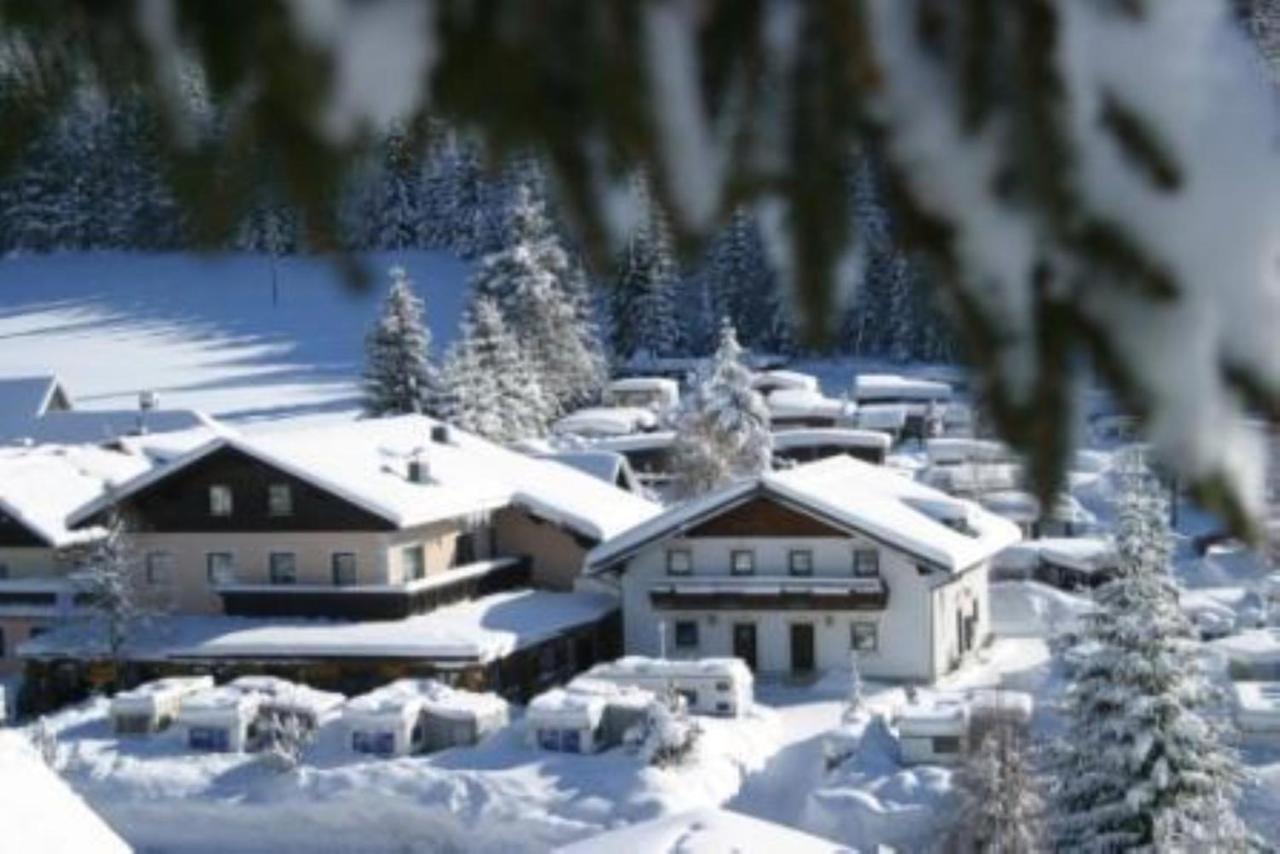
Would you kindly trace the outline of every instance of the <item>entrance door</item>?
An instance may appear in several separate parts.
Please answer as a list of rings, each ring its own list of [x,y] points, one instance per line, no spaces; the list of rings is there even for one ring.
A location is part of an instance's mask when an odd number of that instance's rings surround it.
[[[757,629],[755,623],[736,623],[733,627],[733,656],[742,659],[753,672],[757,669]]]
[[[812,624],[806,623],[795,623],[790,626],[791,668],[794,673],[808,673],[814,670],[814,628]]]

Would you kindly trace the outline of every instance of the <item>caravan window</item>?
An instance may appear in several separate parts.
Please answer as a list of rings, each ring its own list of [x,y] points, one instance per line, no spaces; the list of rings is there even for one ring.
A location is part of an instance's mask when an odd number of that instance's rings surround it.
[[[227,752],[230,747],[229,733],[226,729],[213,727],[193,727],[189,729],[188,742],[191,747],[196,749],[223,752]]]
[[[354,731],[352,735],[352,747],[355,752],[385,756],[389,756],[394,753],[395,743],[394,734],[390,732],[374,732]]]
[[[932,740],[932,749],[935,754],[941,754],[956,753],[960,752],[961,746],[961,739],[957,736],[935,736]]]
[[[538,743],[544,749],[554,751],[560,751],[560,734],[559,730],[553,729],[538,729]]]
[[[566,730],[561,733],[561,749],[564,752],[577,753],[582,753],[582,746],[581,733],[577,730]]]

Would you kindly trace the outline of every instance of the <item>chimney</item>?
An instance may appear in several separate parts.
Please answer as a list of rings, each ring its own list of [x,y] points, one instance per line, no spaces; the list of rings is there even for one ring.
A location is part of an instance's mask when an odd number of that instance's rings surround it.
[[[410,482],[415,483],[424,484],[428,482],[430,478],[430,470],[429,461],[425,455],[419,455],[412,458],[408,461],[407,472],[407,478]]]
[[[140,392],[138,397],[139,409],[144,412],[152,411],[158,408],[159,402],[158,394],[154,391],[150,390],[145,390]]]

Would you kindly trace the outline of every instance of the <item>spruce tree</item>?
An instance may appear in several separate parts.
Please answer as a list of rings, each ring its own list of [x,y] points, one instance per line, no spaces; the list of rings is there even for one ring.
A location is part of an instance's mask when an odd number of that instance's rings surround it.
[[[1034,773],[1025,739],[1011,724],[1000,724],[987,732],[959,774],[957,787],[965,799],[960,817],[961,833],[968,843],[966,849],[982,854],[1031,854],[1043,850],[1042,837],[1043,802],[1039,792],[1039,781]]]
[[[761,395],[753,389],[751,372],[741,363],[742,351],[732,326],[727,320],[721,326],[720,343],[709,369],[687,398],[679,416],[674,451],[678,491],[687,496],[702,494],[736,480],[757,475],[770,468],[772,449],[769,412]]]
[[[545,213],[543,205],[527,184],[518,187],[511,209],[506,247],[486,257],[471,280],[472,297],[492,299],[529,361],[556,415],[595,399],[605,379],[605,365],[582,274],[562,246]]]
[[[660,211],[647,202],[649,208],[646,218],[630,237],[610,299],[612,349],[615,357],[624,361],[643,355],[670,356],[677,354],[680,337],[675,301],[679,278],[672,252],[669,228]]]
[[[364,409],[367,415],[377,416],[424,412],[430,410],[432,400],[438,396],[438,375],[430,356],[430,334],[424,322],[423,302],[413,294],[411,282],[402,266],[390,269],[391,284],[381,315],[367,335],[365,345],[366,361],[363,373]]]
[[[1067,731],[1054,755],[1051,782],[1051,838],[1055,851],[1184,850],[1249,851],[1252,843],[1233,809],[1243,776],[1234,754],[1224,743],[1219,728],[1205,715],[1215,696],[1198,663],[1192,626],[1178,604],[1178,593],[1168,569],[1173,548],[1163,493],[1139,461],[1127,463],[1116,536],[1119,574],[1096,591],[1097,610],[1086,618],[1085,638],[1098,646],[1084,662],[1066,694]]]
[[[718,316],[729,319],[742,340],[751,347],[772,348],[778,337],[779,311],[783,309],[775,276],[766,256],[762,236],[756,219],[744,208],[739,208],[733,214],[728,224],[713,244],[704,273],[714,308]]]
[[[506,326],[493,300],[481,297],[472,303],[462,321],[460,337],[446,365],[445,391],[447,417],[461,428],[496,441],[507,442],[544,434],[550,415],[550,408],[533,373],[516,340]]]

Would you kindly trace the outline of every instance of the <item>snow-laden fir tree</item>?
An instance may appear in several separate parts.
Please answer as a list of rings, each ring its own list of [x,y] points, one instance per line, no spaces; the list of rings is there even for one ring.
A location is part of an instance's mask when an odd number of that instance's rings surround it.
[[[1059,851],[1251,851],[1251,840],[1233,810],[1243,777],[1234,753],[1224,744],[1221,731],[1207,715],[1216,696],[1198,662],[1191,623],[1179,606],[1177,590],[1168,570],[1173,546],[1163,491],[1136,457],[1125,462],[1115,541],[1119,567],[1117,576],[1096,591],[1097,610],[1086,618],[1084,637],[1098,646],[1079,668],[1066,698],[1067,731],[1054,751],[1050,779],[1050,846]]]
[[[581,270],[572,262],[546,215],[543,203],[526,183],[517,188],[509,215],[507,246],[483,259],[471,282],[473,298],[486,297],[493,300],[535,371],[539,384],[557,415],[597,398],[606,376],[605,362],[597,330],[590,316],[590,307]]]
[[[551,414],[551,407],[517,341],[505,325],[501,314],[492,300],[480,296],[472,302],[462,320],[459,339],[451,349],[445,367],[443,416],[459,427],[495,441],[508,442],[544,434]]]
[[[617,360],[626,361],[638,356],[672,356],[677,354],[681,336],[676,307],[676,292],[680,282],[672,251],[670,231],[662,212],[654,206],[646,193],[643,198],[647,213],[632,234],[620,263],[618,279],[610,293],[611,339],[613,354]]]
[[[775,276],[765,252],[763,240],[757,221],[744,207],[735,211],[726,227],[714,240],[702,273],[716,316],[729,319],[736,329],[741,340],[749,346],[769,350],[775,349],[779,343],[779,316],[782,306]]]
[[[769,412],[761,395],[752,388],[752,373],[742,362],[742,351],[731,324],[726,320],[721,326],[720,343],[710,365],[686,399],[679,416],[673,450],[678,489],[685,496],[702,494],[736,480],[758,475],[769,468],[772,452]]]
[[[124,662],[124,650],[138,622],[144,614],[139,575],[141,568],[124,513],[112,508],[104,519],[102,536],[94,541],[83,560],[83,567],[75,575],[77,590],[101,630],[104,648],[115,669],[117,680]]]
[[[859,720],[866,715],[866,709],[863,688],[863,684],[856,649],[850,652],[850,683],[842,718],[845,723],[851,723]]]
[[[411,148],[407,136],[397,128],[390,132],[383,142],[383,161],[376,179],[376,190],[370,194],[368,210],[366,214],[367,246],[383,249],[397,250],[415,247],[421,245],[424,226],[421,160]]]
[[[964,841],[964,848],[980,854],[1032,854],[1043,850],[1043,800],[1040,794],[1040,782],[1033,769],[1028,744],[1016,727],[1006,723],[997,725],[987,732],[958,775],[956,788],[960,791],[964,802],[959,818],[958,838]]]
[[[430,354],[430,334],[425,324],[423,302],[413,293],[412,284],[404,268],[396,266],[390,270],[391,284],[379,318],[367,335],[365,343],[365,364],[363,372],[364,410],[370,416],[395,415],[430,411],[432,402],[438,395],[438,375]]]

